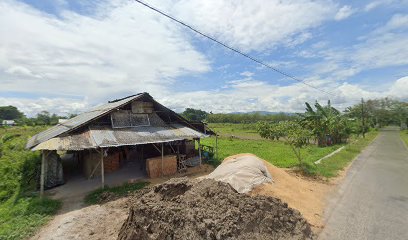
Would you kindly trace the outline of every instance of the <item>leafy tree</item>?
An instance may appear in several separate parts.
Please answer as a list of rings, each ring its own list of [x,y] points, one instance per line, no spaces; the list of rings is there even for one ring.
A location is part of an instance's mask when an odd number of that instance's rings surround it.
[[[286,122],[284,121],[278,123],[274,123],[262,121],[257,123],[257,130],[261,137],[273,140],[278,140],[282,137],[286,136]]]
[[[378,128],[389,125],[398,125],[402,126],[408,124],[408,103],[398,101],[393,99],[387,98],[383,98],[379,99],[369,100],[364,103],[363,110],[364,114],[365,124],[369,127],[374,128]],[[362,104],[360,103],[353,106],[349,107],[345,110],[345,114],[350,118],[361,121],[362,115]]]
[[[24,115],[23,113],[18,110],[15,106],[11,106],[11,105],[9,106],[0,106],[0,119],[5,120],[13,120],[22,118]]]
[[[308,145],[310,137],[312,136],[312,132],[309,130],[304,128],[299,124],[296,122],[286,122],[285,127],[286,136],[286,140],[285,143],[289,145],[290,145],[298,160],[301,167],[303,167],[303,163],[301,153],[301,149]]]
[[[41,111],[43,112],[38,113],[36,117],[35,121],[37,125],[54,125],[58,123],[58,119],[61,118],[57,116],[59,115],[53,114],[52,115],[47,111]]]
[[[348,119],[343,116],[338,110],[331,106],[330,102],[329,100],[327,106],[323,106],[316,102],[315,105],[315,109],[312,108],[310,104],[306,102],[306,112],[298,115],[302,118],[300,120],[300,124],[307,129],[313,132],[319,146],[325,146],[340,143],[345,141],[349,136],[351,132],[350,125]]]
[[[197,109],[190,108],[186,108],[182,115],[183,116],[189,120],[194,121],[202,121],[207,118],[208,113],[204,111]]]
[[[301,149],[309,144],[309,140],[312,135],[311,131],[303,127],[296,121],[283,121],[278,123],[274,123],[260,122],[257,127],[261,137],[273,140],[279,140],[280,137],[285,137],[285,144],[289,145],[295,154],[296,157],[299,162],[299,166],[303,168],[303,160],[301,154]]]

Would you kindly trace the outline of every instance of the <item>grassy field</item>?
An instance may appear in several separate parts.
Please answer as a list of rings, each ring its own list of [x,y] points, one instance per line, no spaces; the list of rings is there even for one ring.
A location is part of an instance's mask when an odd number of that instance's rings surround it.
[[[298,160],[290,147],[283,142],[260,139],[255,138],[256,131],[254,124],[211,124],[208,126],[217,132],[221,135],[218,142],[219,153],[216,165],[221,160],[228,156],[240,153],[250,153],[254,154],[278,167],[287,168],[298,166]],[[316,165],[313,164],[314,162],[339,148],[344,145],[338,145],[327,147],[318,147],[315,145],[310,145],[301,152],[309,174],[318,175],[325,177],[332,177],[337,175],[338,171],[344,168],[347,164],[353,160],[355,156],[377,136],[378,132],[373,131],[367,134],[366,139],[354,137],[350,139],[350,143],[339,153],[323,161],[323,163]],[[215,146],[215,138],[202,139],[202,144],[211,146]],[[225,137],[232,133],[239,137],[244,139]],[[249,135],[250,138],[246,139]]]
[[[37,187],[37,182],[39,171],[39,164],[40,160],[39,153],[32,152],[25,149],[25,145],[29,137],[45,129],[45,127],[15,127],[11,128],[0,128],[0,239],[25,239],[34,233],[37,229],[48,221],[55,213],[61,205],[59,201],[51,200],[46,198],[42,200],[38,198]]]
[[[289,168],[297,165],[298,161],[290,146],[278,141],[262,140],[248,140],[224,138],[218,138],[218,147],[219,151],[218,158],[223,159],[228,156],[241,153],[250,153],[254,154],[278,167]],[[307,148],[301,150],[301,154],[305,162],[311,163],[332,152],[343,145],[338,145],[322,148],[310,144]],[[211,146],[215,146],[215,137],[202,139],[203,144]]]
[[[408,146],[408,130],[404,130],[406,131],[400,131],[400,135],[402,140],[405,142],[406,146]]]
[[[261,139],[256,129],[256,124],[253,123],[245,124],[221,123],[210,123],[209,122],[208,127],[219,134],[219,135],[224,137],[235,136],[239,138],[248,139]]]

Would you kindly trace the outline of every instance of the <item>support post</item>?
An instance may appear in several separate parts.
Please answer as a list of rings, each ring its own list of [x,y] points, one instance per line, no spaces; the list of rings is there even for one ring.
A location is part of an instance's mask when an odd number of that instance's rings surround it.
[[[161,175],[163,176],[164,175],[163,170],[164,155],[164,145],[162,142],[161,147]]]
[[[201,150],[200,139],[197,140],[198,144],[199,155],[200,167],[202,165],[202,161]]]
[[[41,151],[42,159],[41,164],[41,168],[40,185],[40,198],[42,199],[44,194],[44,190],[45,176],[45,163],[46,159],[45,152],[44,150]]]
[[[101,161],[100,159],[101,165],[100,163],[101,169],[101,178],[102,188],[103,190],[105,185],[104,172],[104,152],[102,148],[101,149]]]

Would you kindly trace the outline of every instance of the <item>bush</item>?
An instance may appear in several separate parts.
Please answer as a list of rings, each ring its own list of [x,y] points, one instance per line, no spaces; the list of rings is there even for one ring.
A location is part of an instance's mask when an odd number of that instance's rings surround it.
[[[22,194],[27,191],[32,191],[36,190],[40,172],[39,173],[40,163],[40,153],[24,149],[28,138],[38,132],[45,128],[35,128],[17,127],[15,128],[1,129],[0,132],[0,202],[4,201],[16,194]]]

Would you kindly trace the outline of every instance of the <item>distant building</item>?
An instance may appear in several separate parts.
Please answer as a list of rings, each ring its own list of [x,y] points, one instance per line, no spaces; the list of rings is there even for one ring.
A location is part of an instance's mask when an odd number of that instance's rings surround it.
[[[17,123],[13,120],[3,120],[1,123],[2,126],[15,126],[16,124]]]

